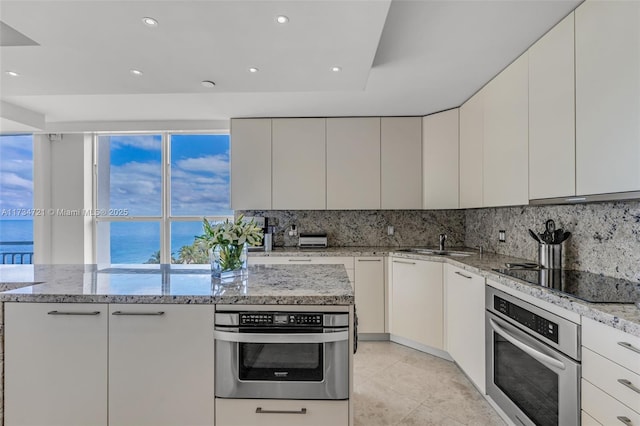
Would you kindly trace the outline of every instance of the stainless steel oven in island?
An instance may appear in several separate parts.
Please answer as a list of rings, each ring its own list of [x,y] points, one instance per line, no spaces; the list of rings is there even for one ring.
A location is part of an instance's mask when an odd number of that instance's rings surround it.
[[[330,306],[303,307],[282,305],[278,306],[236,306],[220,307],[215,316],[215,377],[216,425],[235,426],[264,425],[350,425],[349,399],[350,393],[352,331],[349,308]]]

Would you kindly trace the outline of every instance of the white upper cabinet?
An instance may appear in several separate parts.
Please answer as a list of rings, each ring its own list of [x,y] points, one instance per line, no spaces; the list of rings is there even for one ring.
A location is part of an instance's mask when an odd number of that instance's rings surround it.
[[[633,191],[640,189],[640,1],[592,1],[588,0],[575,10],[576,88],[576,191],[578,195]]]
[[[301,210],[320,210],[326,208],[326,118],[297,118],[295,119],[272,119],[272,208],[278,210],[288,209]]]
[[[455,209],[459,207],[459,169],[458,165],[459,159],[459,108],[423,117],[423,209]]]
[[[381,117],[381,209],[420,209],[422,205],[422,167],[421,158],[422,148],[421,144],[422,132],[422,119],[418,117]]]
[[[459,112],[459,208],[479,208],[483,206],[483,156],[484,134],[484,89],[482,89],[461,106]]]
[[[484,141],[483,190],[484,206],[489,207],[497,206],[524,205],[529,203],[528,186],[528,56],[526,52],[494,78],[485,88],[484,99]],[[553,167],[563,167],[560,164]]]
[[[381,209],[380,191],[381,164],[380,159],[380,117],[368,118],[327,118],[327,209]]]
[[[264,209],[271,209],[271,119],[232,119],[231,124],[231,208],[235,210]]]
[[[574,14],[572,13],[558,24],[530,48],[529,53],[529,199],[536,199],[562,197],[575,195],[575,85],[574,42]]]

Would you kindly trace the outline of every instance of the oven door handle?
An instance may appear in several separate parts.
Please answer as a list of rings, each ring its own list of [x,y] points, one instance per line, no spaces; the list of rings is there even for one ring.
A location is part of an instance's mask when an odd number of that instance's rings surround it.
[[[228,342],[253,343],[280,343],[303,344],[328,343],[344,341],[348,341],[349,335],[349,330],[326,333],[301,333],[279,334],[253,333],[243,333],[214,330],[214,337],[216,340]]]
[[[489,322],[493,330],[503,338],[529,355],[535,359],[549,367],[561,370],[565,370],[566,368],[565,364],[558,360],[535,349],[522,342],[510,334],[496,323],[493,319],[489,318]]]

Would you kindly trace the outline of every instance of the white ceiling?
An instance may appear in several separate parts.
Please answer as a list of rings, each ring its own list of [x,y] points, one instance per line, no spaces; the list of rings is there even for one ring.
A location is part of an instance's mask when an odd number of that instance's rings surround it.
[[[45,117],[44,131],[87,130],[189,129],[224,128],[230,117],[273,116],[343,116],[424,115],[460,105],[579,4],[581,0],[414,0],[366,0],[230,1],[104,0],[60,1],[0,0],[0,20],[35,43],[10,46],[0,43],[0,132],[23,131],[34,123],[5,114],[7,105]],[[158,28],[146,28],[140,18],[151,15],[160,22]],[[281,26],[274,21],[279,13],[290,17],[290,23]],[[201,87],[201,80],[214,80],[217,85],[211,89]],[[145,73],[138,77],[129,74],[133,67]],[[20,77],[8,77],[8,69],[20,73]],[[340,73],[331,72],[331,66],[343,67]],[[252,65],[260,69],[258,73],[247,72]]]

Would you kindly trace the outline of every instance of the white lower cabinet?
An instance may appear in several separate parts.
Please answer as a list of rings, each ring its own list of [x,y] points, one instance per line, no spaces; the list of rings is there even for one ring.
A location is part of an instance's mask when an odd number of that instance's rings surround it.
[[[583,420],[586,415],[603,425],[625,424],[630,425],[640,425],[640,338],[587,318],[582,317],[582,400]]]
[[[481,392],[485,393],[486,368],[485,361],[485,278],[448,264],[445,267],[445,296],[446,304],[445,315],[446,319],[445,323],[447,342],[447,350],[450,355]]]
[[[347,425],[349,421],[349,402],[345,400],[335,401],[297,400],[229,399],[215,399],[216,417],[216,426],[246,426],[250,425],[271,426],[334,426]]]
[[[115,304],[109,307],[109,425],[135,426],[190,425],[214,425],[214,350],[213,329],[214,307],[210,305],[159,305]]]
[[[440,350],[444,350],[443,337],[443,263],[421,260],[399,258],[392,258],[391,266],[392,270],[390,320],[390,331],[392,339],[408,339],[410,344],[415,343]]]
[[[5,390],[5,415],[4,420],[6,425],[35,425],[86,426],[107,425],[107,352],[108,310],[106,304],[5,303]]]
[[[60,303],[5,303],[5,425],[67,426],[122,425],[174,425],[181,424],[195,426],[214,424],[213,326],[214,305],[125,304],[119,305]]]
[[[384,274],[384,261],[383,257],[355,257],[355,303],[358,319],[358,333],[385,333],[385,297]]]

